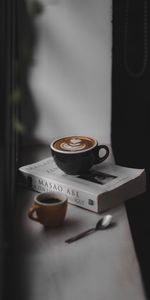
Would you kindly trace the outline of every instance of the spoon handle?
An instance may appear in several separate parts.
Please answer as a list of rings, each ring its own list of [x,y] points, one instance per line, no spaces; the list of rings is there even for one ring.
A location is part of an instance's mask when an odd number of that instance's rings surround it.
[[[91,229],[85,231],[72,237],[72,238],[67,239],[65,242],[67,243],[71,243],[82,238],[83,237],[84,237],[93,232],[95,232],[95,228],[91,228]]]

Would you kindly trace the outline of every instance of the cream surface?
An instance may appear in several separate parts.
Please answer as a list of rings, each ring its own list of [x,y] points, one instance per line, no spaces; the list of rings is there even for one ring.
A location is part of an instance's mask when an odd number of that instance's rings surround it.
[[[86,137],[81,137],[71,136],[73,137],[68,137],[57,140],[54,144],[54,148],[58,150],[69,151],[71,152],[84,150],[92,148],[95,144],[96,146],[96,141],[94,139]]]

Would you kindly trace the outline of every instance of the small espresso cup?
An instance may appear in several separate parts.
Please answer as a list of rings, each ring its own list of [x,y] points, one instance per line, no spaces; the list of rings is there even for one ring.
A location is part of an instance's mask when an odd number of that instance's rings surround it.
[[[29,208],[28,213],[29,218],[42,224],[46,227],[56,227],[61,225],[64,221],[67,209],[67,197],[64,195],[60,193],[56,192],[48,192],[46,193],[41,193],[35,196],[33,205]]]
[[[55,162],[58,167],[67,174],[74,175],[79,175],[84,173],[88,171],[94,164],[98,164],[102,162],[108,157],[109,153],[109,149],[106,145],[100,144],[102,145],[98,145],[98,141],[95,139],[90,137],[84,136],[67,136],[69,137],[64,137],[54,140],[50,145],[51,152]],[[101,150],[104,150],[104,154],[100,155]]]

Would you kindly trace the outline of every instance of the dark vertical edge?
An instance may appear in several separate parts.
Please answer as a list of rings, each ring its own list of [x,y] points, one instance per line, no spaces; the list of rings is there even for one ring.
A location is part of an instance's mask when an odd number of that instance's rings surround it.
[[[130,200],[125,203],[128,219],[139,264],[145,290],[146,299],[150,299],[150,290],[149,279],[150,261],[149,257],[150,249],[149,243],[150,229],[149,209],[150,207],[150,145],[149,140],[150,132],[150,100],[149,102],[150,94],[149,82],[150,74],[150,58],[149,56],[144,73],[140,76],[131,76],[127,70],[124,59],[124,50],[128,56],[128,64],[133,71],[132,60],[137,59],[137,69],[141,69],[141,64],[139,60],[142,56],[142,62],[144,57],[143,52],[143,29],[144,23],[143,6],[145,1],[138,0],[134,6],[135,1],[128,1],[130,5],[130,9],[128,33],[129,39],[125,50],[125,12],[127,1],[114,0],[113,2],[112,39],[112,103],[111,136],[111,142],[116,163],[129,167],[141,168],[145,168],[147,180],[147,192],[140,196]],[[148,8],[148,33],[150,32],[150,11],[149,3],[147,0]],[[150,48],[150,40],[148,35],[148,51]],[[136,35],[133,35],[133,31],[136,31]]]
[[[2,299],[7,299],[9,287],[8,286],[8,280],[9,268],[11,267],[11,263],[13,244],[13,222],[14,214],[15,200],[16,168],[18,143],[16,130],[13,125],[13,121],[18,112],[16,104],[12,100],[12,93],[16,86],[16,80],[15,67],[17,51],[16,21],[17,19],[17,0],[10,1],[8,0],[1,0],[0,7],[0,37],[1,41],[0,58],[0,93],[1,113],[0,121],[1,125],[0,132],[0,153],[1,155],[0,160],[1,164],[0,169],[0,189],[1,193],[0,210],[0,221],[1,225],[0,240],[0,248],[1,254],[0,261],[1,265],[0,272],[0,291]]]

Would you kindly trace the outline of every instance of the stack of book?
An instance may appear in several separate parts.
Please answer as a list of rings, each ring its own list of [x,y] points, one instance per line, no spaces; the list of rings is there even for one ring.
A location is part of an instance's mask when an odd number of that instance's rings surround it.
[[[80,175],[68,175],[61,171],[56,165],[52,157],[50,157],[29,165],[23,166],[19,168],[20,178],[20,183],[31,189],[41,193],[43,192],[56,191],[67,195],[69,204],[70,203],[97,213],[101,213],[118,205],[129,199],[133,198],[140,194],[144,193],[146,189],[146,177],[144,169],[139,169],[129,168],[114,164],[101,164],[93,166],[87,173]]]

